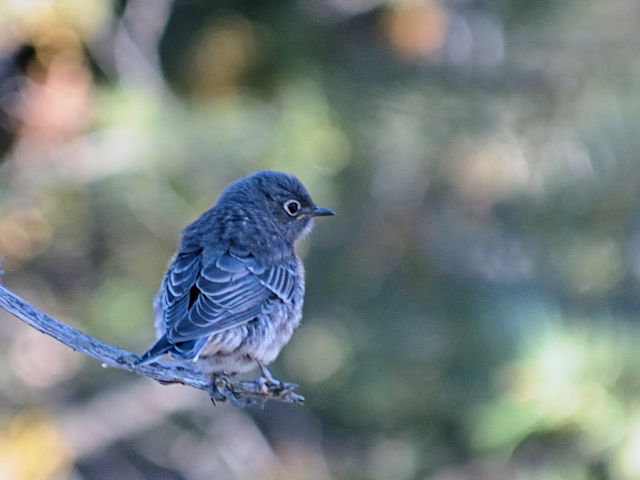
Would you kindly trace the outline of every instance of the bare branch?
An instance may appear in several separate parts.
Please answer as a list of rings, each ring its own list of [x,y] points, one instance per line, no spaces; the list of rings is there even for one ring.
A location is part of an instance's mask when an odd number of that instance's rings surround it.
[[[234,375],[223,373],[208,377],[198,370],[193,364],[185,362],[163,362],[159,361],[146,365],[136,365],[137,355],[104,343],[45,314],[9,290],[0,281],[0,306],[7,311],[39,331],[54,338],[75,350],[97,359],[104,365],[146,376],[163,384],[178,383],[202,390],[209,394],[213,402],[228,400],[235,405],[240,406],[253,405],[262,407],[267,400],[275,400],[286,403],[302,404],[305,398],[294,392],[297,385],[278,381],[269,382],[261,376],[251,381],[238,379]]]

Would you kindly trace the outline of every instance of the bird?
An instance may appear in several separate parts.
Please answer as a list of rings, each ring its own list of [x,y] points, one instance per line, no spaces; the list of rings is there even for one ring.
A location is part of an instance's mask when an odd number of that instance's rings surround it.
[[[294,176],[280,171],[262,170],[233,182],[220,194],[216,204],[183,230],[181,240],[153,302],[157,342],[136,360],[138,365],[148,364],[166,354],[178,360],[193,361],[204,374],[215,375],[219,372],[237,374],[259,367],[266,381],[276,382],[266,366],[275,360],[301,322],[305,289],[304,266],[293,245],[311,231],[315,217],[335,215],[333,210],[315,204],[303,184]]]

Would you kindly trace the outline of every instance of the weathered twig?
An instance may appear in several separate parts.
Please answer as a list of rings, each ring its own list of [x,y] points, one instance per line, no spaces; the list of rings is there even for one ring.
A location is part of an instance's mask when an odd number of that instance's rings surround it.
[[[12,292],[0,282],[0,306],[7,311],[39,331],[49,335],[75,350],[97,359],[104,365],[146,376],[164,384],[178,383],[206,391],[214,402],[228,400],[235,405],[242,406],[250,405],[263,406],[267,400],[275,400],[287,403],[302,404],[305,398],[294,392],[297,385],[283,382],[266,382],[261,376],[251,381],[239,379],[232,375],[224,373],[218,374],[211,378],[203,374],[192,364],[185,362],[165,362],[159,361],[146,365],[136,365],[137,355],[104,343],[47,315]]]

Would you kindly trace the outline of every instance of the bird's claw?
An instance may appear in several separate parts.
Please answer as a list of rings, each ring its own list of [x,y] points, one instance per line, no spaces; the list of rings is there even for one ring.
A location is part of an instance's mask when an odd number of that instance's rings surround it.
[[[212,375],[210,398],[214,405],[219,401],[228,401],[235,406],[254,406],[263,408],[267,400],[278,400],[290,403],[303,404],[304,398],[294,392],[298,385],[293,383],[279,381],[269,374],[260,376],[251,381],[235,379],[233,375],[226,372],[217,372]]]
[[[210,395],[212,403],[215,405],[217,400],[222,402],[228,400],[233,404],[233,396],[232,392],[229,388],[230,378],[230,374],[225,371],[221,372],[216,372],[212,374]]]
[[[282,388],[283,382],[279,381],[274,378],[270,374],[267,376],[263,374],[256,378],[254,381],[258,387],[259,391],[266,393],[268,393],[272,390],[278,390]]]

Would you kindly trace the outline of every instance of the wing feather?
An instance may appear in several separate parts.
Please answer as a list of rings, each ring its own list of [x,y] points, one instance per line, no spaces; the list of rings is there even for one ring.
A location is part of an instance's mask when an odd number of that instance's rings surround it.
[[[171,306],[174,302],[179,302],[184,295],[188,294],[198,275],[200,268],[200,263],[201,259],[199,254],[195,253],[178,255],[174,260],[170,267],[169,271],[165,278],[164,284],[166,295],[167,306]]]
[[[163,300],[165,325],[168,339],[173,343],[185,342],[202,338],[250,321],[273,306],[273,301],[290,301],[297,281],[295,259],[267,268],[263,267],[252,255],[240,257],[229,252],[222,253],[203,266],[202,251],[195,254],[179,255],[174,261],[165,279]]]
[[[296,268],[295,260],[280,264],[270,268],[263,273],[257,276],[261,283],[283,301],[289,303],[292,299],[293,295],[298,278]]]

